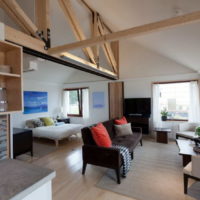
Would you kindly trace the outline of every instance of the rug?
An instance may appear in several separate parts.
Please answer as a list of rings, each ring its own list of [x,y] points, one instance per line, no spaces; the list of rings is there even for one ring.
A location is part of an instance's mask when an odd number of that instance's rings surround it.
[[[190,187],[188,191],[189,195],[185,196],[183,192],[183,175],[182,158],[178,154],[178,148],[175,142],[167,144],[162,144],[149,141],[144,141],[144,145],[136,147],[134,158],[131,169],[128,173],[126,178],[121,178],[121,184],[116,184],[116,176],[114,170],[108,170],[106,174],[102,178],[97,185],[97,187],[124,195],[139,200],[173,200],[196,199],[200,200],[200,186],[199,182],[193,183]]]

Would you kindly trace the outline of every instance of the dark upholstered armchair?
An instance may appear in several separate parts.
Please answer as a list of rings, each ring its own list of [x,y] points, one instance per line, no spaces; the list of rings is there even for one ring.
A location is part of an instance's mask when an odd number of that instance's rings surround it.
[[[120,185],[120,169],[122,165],[122,162],[119,150],[118,149],[101,147],[97,146],[94,141],[91,134],[90,127],[86,127],[82,129],[82,136],[83,142],[84,144],[82,148],[83,164],[82,174],[85,174],[85,172],[87,164],[90,164],[105,167],[116,170],[117,181]],[[120,137],[115,137],[114,126],[114,120],[108,120],[110,121],[103,122],[103,124],[106,128],[109,134],[113,144],[126,146],[131,154],[132,160],[133,158],[133,153],[134,149],[140,141],[141,146],[142,144],[142,133],[141,128],[134,128],[134,130],[133,135],[122,136]]]

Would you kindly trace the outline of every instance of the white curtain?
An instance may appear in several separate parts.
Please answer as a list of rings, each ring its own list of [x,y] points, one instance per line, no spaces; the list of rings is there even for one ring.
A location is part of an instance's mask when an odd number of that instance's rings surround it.
[[[68,110],[69,106],[69,92],[67,91],[63,91],[63,107],[62,105],[63,109],[63,114],[64,116],[62,117],[67,117]]]
[[[160,89],[159,84],[153,84],[153,126],[154,128],[159,127],[161,127],[162,124],[161,117],[160,111],[161,113],[160,106]]]
[[[83,123],[86,125],[90,124],[89,123],[89,90],[87,89],[83,89],[82,92],[82,98],[83,102],[82,100],[83,106]]]
[[[198,82],[196,81],[191,81],[190,84],[190,95],[189,112],[189,122],[200,122],[200,110],[199,91]]]

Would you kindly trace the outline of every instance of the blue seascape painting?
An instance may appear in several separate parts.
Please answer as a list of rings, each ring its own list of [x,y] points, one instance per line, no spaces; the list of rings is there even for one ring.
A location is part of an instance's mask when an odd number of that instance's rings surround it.
[[[104,108],[105,104],[105,101],[104,92],[94,92],[92,93],[93,101],[93,108]]]
[[[47,92],[43,92],[29,91],[24,91],[24,114],[30,114],[35,113],[48,112],[48,96]]]

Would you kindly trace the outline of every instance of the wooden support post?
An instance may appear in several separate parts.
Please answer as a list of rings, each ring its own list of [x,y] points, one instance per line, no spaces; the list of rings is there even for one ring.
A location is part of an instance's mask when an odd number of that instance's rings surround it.
[[[46,43],[46,46],[49,48],[51,44],[50,43],[50,1],[48,0],[35,0],[35,8],[36,24],[38,28],[38,31],[42,34],[42,38],[43,36]]]
[[[61,7],[68,21],[71,26],[75,36],[79,41],[86,39],[86,38],[79,24],[71,5],[70,0],[59,0],[60,7]],[[87,57],[89,58],[91,62],[96,64],[96,63],[92,49],[89,47],[85,48],[84,47],[83,51],[86,56]]]
[[[92,37],[94,37],[99,36],[98,23],[98,14],[95,12],[93,12],[92,15]],[[95,60],[97,64],[98,67],[99,65],[99,45],[96,45],[91,48],[93,48],[94,56]]]

